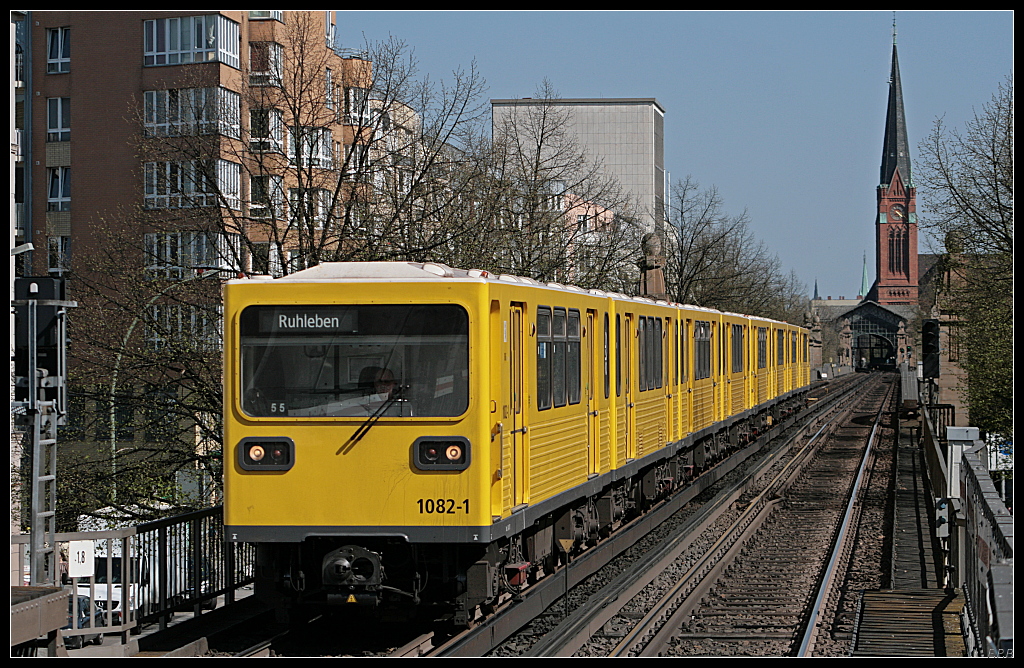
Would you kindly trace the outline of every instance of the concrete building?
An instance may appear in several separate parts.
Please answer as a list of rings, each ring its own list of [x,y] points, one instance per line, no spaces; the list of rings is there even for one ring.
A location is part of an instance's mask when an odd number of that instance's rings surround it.
[[[623,191],[633,197],[638,207],[644,232],[658,230],[666,217],[667,178],[664,166],[664,108],[653,98],[541,99],[492,99],[492,127],[498,128],[508,121],[533,113],[546,106],[565,113],[565,130],[586,153],[589,159],[599,161],[605,174],[616,179]]]

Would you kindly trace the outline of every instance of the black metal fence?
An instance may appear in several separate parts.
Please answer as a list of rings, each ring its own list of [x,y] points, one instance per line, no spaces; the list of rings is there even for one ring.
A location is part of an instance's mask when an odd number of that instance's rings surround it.
[[[252,584],[254,579],[255,547],[249,544],[224,542],[222,506],[218,506],[131,527],[98,531],[59,533],[54,536],[61,555],[61,583],[80,596],[86,596],[100,610],[79,628],[64,629],[64,636],[95,635],[97,626],[102,626],[102,633],[121,633],[123,639],[140,624],[157,623],[164,627],[175,612],[190,611],[197,615],[214,608],[222,596],[225,603],[233,602],[238,589]],[[72,547],[81,552],[89,550],[94,567],[89,576],[68,577],[68,560],[90,556],[71,554]],[[25,573],[28,560],[29,535],[13,535],[11,539],[12,546],[19,545],[19,573]]]

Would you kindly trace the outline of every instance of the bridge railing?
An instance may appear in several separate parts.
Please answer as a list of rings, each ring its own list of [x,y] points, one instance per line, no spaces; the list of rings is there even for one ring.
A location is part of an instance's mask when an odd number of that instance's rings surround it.
[[[978,428],[955,426],[954,406],[925,402],[926,389],[922,386],[920,446],[923,452],[935,502],[935,526],[945,554],[948,587],[962,589],[966,601],[962,621],[966,643],[972,656],[1012,656],[1013,638],[1013,517],[1000,497],[988,469],[985,443],[978,439]]]
[[[99,625],[103,633],[120,633],[125,642],[129,631],[141,624],[158,623],[164,628],[174,612],[191,611],[197,615],[214,607],[221,596],[227,604],[233,601],[237,590],[254,582],[255,548],[252,544],[224,542],[222,507],[218,506],[129,527],[111,530],[56,533],[54,538],[62,558],[60,584],[68,586],[79,596],[88,596],[102,613],[91,617],[83,629],[65,629],[64,635],[94,635]],[[25,573],[29,557],[27,549],[30,537],[26,534],[11,535],[11,547],[18,546],[18,573]],[[69,577],[66,559],[89,559],[95,565],[89,576]],[[72,555],[72,547],[87,554]]]

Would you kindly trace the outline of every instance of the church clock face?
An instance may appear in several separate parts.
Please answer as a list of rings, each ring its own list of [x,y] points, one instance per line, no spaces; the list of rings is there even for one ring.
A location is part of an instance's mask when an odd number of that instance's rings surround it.
[[[907,214],[906,207],[901,204],[894,204],[889,207],[889,216],[892,221],[905,222],[907,219]]]

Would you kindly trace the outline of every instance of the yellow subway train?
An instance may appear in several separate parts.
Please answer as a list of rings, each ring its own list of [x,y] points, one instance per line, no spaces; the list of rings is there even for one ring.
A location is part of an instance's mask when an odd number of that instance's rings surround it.
[[[755,436],[798,405],[809,378],[807,330],[789,324],[701,308],[429,263],[327,263],[281,278],[258,277],[228,281],[224,298],[224,518],[228,540],[257,543],[257,595],[278,606],[334,604],[396,610],[427,607],[462,625],[479,609],[552,568]]]

